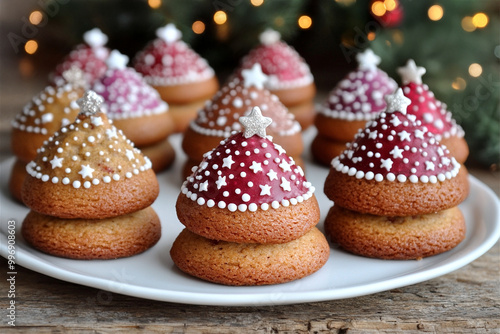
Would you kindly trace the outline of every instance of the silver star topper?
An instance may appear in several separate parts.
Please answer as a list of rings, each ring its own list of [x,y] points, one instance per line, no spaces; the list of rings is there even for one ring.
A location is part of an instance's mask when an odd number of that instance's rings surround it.
[[[386,113],[391,113],[395,111],[398,111],[405,115],[406,115],[407,111],[407,107],[411,104],[411,100],[405,96],[404,97],[403,90],[399,87],[395,93],[390,95],[386,95],[385,98],[387,105]]]
[[[267,137],[266,136],[266,128],[272,123],[272,119],[268,117],[264,117],[259,107],[255,106],[251,111],[248,116],[243,116],[239,118],[240,123],[245,127],[244,136],[245,138],[249,138],[255,134],[263,138]]]
[[[182,35],[181,31],[177,29],[175,25],[171,23],[163,27],[158,28],[156,31],[156,35],[163,40],[168,43],[172,43],[176,41],[181,39]]]
[[[397,69],[398,74],[400,75],[403,83],[405,85],[411,82],[413,82],[417,84],[422,84],[422,76],[426,73],[426,69],[423,67],[417,66],[414,60],[413,59],[409,59],[405,67],[401,67]]]
[[[90,90],[86,92],[85,93],[82,98],[81,98],[76,101],[80,108],[81,109],[79,114],[90,115],[94,114],[100,111],[100,107],[99,107],[104,101],[103,97],[99,95],[95,92],[91,90]]]
[[[88,31],[84,33],[83,38],[86,43],[93,48],[100,47],[104,46],[107,42],[108,41],[108,37],[98,28],[94,28],[94,29]]]
[[[84,72],[78,67],[74,65],[69,69],[65,71],[64,71],[62,75],[65,80],[65,81],[69,83],[75,87],[85,87],[87,83],[86,82]]]
[[[363,69],[371,70],[371,71],[375,70],[380,63],[381,59],[378,55],[377,55],[370,49],[366,49],[365,51],[356,55],[356,58],[358,62],[360,68]]]
[[[260,34],[259,38],[260,42],[264,45],[270,45],[276,43],[281,40],[281,35],[279,32],[272,29],[268,28]]]
[[[265,83],[268,79],[267,75],[263,73],[260,63],[256,63],[249,69],[245,69],[241,72],[244,79],[244,85],[245,87],[249,87],[254,86],[259,89],[263,89]]]

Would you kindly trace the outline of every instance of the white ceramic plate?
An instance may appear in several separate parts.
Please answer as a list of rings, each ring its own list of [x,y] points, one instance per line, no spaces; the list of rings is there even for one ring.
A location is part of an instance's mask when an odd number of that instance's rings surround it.
[[[346,253],[333,246],[327,264],[318,272],[301,280],[279,285],[253,287],[231,287],[210,283],[188,276],[176,269],[169,255],[170,246],[183,227],[175,215],[175,203],[181,184],[181,166],[185,158],[180,149],[180,136],[176,135],[170,139],[178,154],[176,162],[172,169],[158,175],[161,191],[159,197],[153,206],[162,219],[162,238],[152,249],[133,257],[123,259],[86,261],[63,259],[38,252],[27,245],[19,232],[22,221],[29,210],[9,198],[7,183],[13,158],[0,164],[1,207],[0,214],[0,255],[7,258],[7,220],[16,220],[16,261],[18,265],[58,279],[121,294],[162,301],[206,305],[271,305],[321,301],[347,298],[370,294],[417,283],[451,272],[473,261],[491,248],[500,237],[500,207],[498,198],[489,188],[474,177],[470,177],[471,191],[467,200],[460,205],[467,223],[466,239],[452,251],[418,261],[390,261],[364,258]],[[318,226],[322,229],[322,222],[332,204],[323,193],[323,184],[329,169],[308,163],[306,167],[307,179],[316,186],[316,194],[322,214],[322,220]],[[305,138],[310,139],[313,134],[309,131]]]

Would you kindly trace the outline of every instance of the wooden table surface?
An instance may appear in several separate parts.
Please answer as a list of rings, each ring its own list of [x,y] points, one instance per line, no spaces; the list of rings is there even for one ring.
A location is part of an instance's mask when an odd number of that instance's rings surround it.
[[[443,276],[420,283],[366,296],[342,300],[280,306],[234,307],[223,307],[188,305],[154,301],[121,295],[58,280],[21,267],[17,267],[16,284],[16,329],[8,326],[8,269],[6,259],[0,258],[3,277],[0,281],[0,333],[10,333],[19,330],[32,333],[51,333],[55,332],[96,333],[144,331],[166,333],[233,333],[238,332],[275,333],[279,332],[344,333],[395,333],[404,331],[408,333],[500,333],[500,244],[498,243],[485,254],[465,267]],[[0,108],[1,112],[0,131],[0,162],[11,156],[9,145],[10,121],[15,113],[35,94],[44,87],[42,76],[19,77],[16,62],[8,70],[4,62],[0,87]],[[498,196],[500,192],[499,173],[470,167],[470,172],[492,188]],[[332,272],[332,280],[336,279]]]

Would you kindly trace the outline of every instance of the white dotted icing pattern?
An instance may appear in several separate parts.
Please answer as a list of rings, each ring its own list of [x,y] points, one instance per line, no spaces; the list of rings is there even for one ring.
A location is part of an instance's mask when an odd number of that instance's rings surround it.
[[[350,73],[341,81],[336,86],[329,95],[327,101],[319,108],[318,112],[328,117],[341,119],[350,121],[363,120],[367,121],[375,118],[377,114],[385,109],[386,105],[384,98],[385,95],[393,93],[397,87],[397,83],[384,72],[377,68],[373,70],[368,69],[358,68],[357,70]]]
[[[434,136],[411,114],[405,115],[399,112],[390,113],[382,112],[377,119],[368,122],[366,128],[358,131],[353,142],[348,144],[346,150],[339,156],[332,160],[332,167],[337,171],[356,178],[379,181],[388,180],[388,181],[434,183],[441,182],[455,177],[459,173],[460,165],[450,154],[448,150],[444,145],[440,145]]]
[[[215,74],[212,68],[208,65],[207,61],[195,52],[184,42],[180,40],[171,43],[167,43],[161,39],[156,39],[135,57],[135,69],[144,76],[147,83],[154,86],[167,86],[184,84],[205,81],[215,76]]]
[[[102,109],[106,111],[110,119],[122,119],[146,116],[167,112],[168,106],[160,97],[158,92],[146,83],[141,75],[132,68],[107,70],[104,76],[94,83],[93,90],[104,98]]]
[[[293,135],[301,131],[300,125],[294,118],[294,117],[275,95],[270,93],[267,89],[259,89],[255,87],[244,87],[243,82],[236,76],[233,80],[221,88],[211,100],[207,101],[204,108],[198,111],[197,117],[194,121],[190,123],[190,128],[194,131],[203,135],[223,137],[225,138],[230,136],[232,131],[241,131],[241,125],[238,121],[240,117],[248,114],[254,106],[258,106],[261,110],[264,116],[272,118],[273,122],[268,129],[271,135],[273,133],[282,136]]]
[[[81,97],[81,93],[70,84],[65,84],[61,86],[48,86],[36,96],[25,106],[21,112],[17,114],[12,122],[12,127],[21,131],[45,135],[50,135],[59,129],[60,127],[65,126],[73,122],[78,114],[79,110],[76,100]]]
[[[86,189],[104,183],[104,184],[130,178],[152,168],[151,162],[147,157],[143,157],[141,153],[123,134],[120,130],[110,124],[104,113],[97,114],[78,119],[68,126],[62,128],[46,141],[38,151],[37,158],[26,166],[28,174],[44,182],[48,182]]]
[[[416,115],[417,119],[421,121],[423,125],[427,127],[429,131],[433,133],[438,141],[442,140],[442,138],[448,138],[453,136],[460,137],[464,137],[464,131],[456,122],[452,117],[451,112],[447,110],[446,104],[436,99],[433,93],[426,84],[418,84],[414,82],[411,82],[404,86],[403,87],[403,94],[410,99],[411,103],[407,110],[410,113]]]
[[[254,136],[247,139],[240,132],[221,142],[217,148],[205,154],[204,159],[194,172],[182,185],[180,192],[198,204],[229,210],[233,212],[237,210],[244,212],[248,210],[253,212],[259,209],[265,210],[298,204],[312,197],[315,189],[304,177],[302,169],[296,165],[292,158],[288,157],[282,147],[265,138]]]
[[[281,41],[267,45],[262,45],[250,51],[248,55],[243,58],[241,68],[246,69],[252,68],[255,63],[260,63],[265,74],[269,76],[268,80],[265,84],[267,89],[274,90],[291,89],[306,86],[312,83],[314,79],[310,71],[309,67],[301,56],[297,53],[295,49],[284,42]]]
[[[55,71],[51,76],[54,83],[59,84],[64,81],[62,73],[70,69],[75,66],[83,71],[85,79],[89,85],[99,78],[106,71],[107,67],[105,63],[110,51],[104,47],[100,47],[92,48],[84,44],[80,44],[66,56],[62,63],[58,64]]]

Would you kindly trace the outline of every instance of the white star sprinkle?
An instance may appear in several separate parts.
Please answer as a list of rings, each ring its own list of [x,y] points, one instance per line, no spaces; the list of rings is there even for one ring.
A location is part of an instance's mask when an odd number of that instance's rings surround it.
[[[286,154],[286,152],[283,148],[283,147],[278,144],[274,143],[274,148],[278,150],[279,154],[279,155],[284,154]]]
[[[207,191],[208,189],[208,180],[207,180],[202,183],[200,183],[199,188],[200,193],[202,191]]]
[[[94,29],[88,31],[83,34],[83,38],[86,44],[87,44],[93,48],[98,47],[104,46],[107,42],[108,41],[108,37],[98,28],[94,28]]]
[[[366,49],[365,51],[356,55],[356,58],[358,62],[359,66],[359,68],[364,69],[371,70],[371,71],[375,70],[380,63],[381,59],[378,55],[377,55],[370,49]]]
[[[270,45],[280,41],[281,37],[280,33],[272,29],[268,28],[260,34],[259,39],[262,44],[266,45]]]
[[[85,87],[86,83],[85,76],[84,72],[78,67],[76,65],[72,65],[70,69],[64,71],[62,75],[65,81],[69,83],[75,87]]]
[[[424,138],[424,134],[425,132],[419,129],[416,129],[414,132],[414,134],[415,138],[419,138],[423,140]]]
[[[81,109],[80,114],[86,114],[84,115],[94,114],[100,111],[100,107],[99,107],[104,101],[103,97],[99,95],[95,92],[91,90],[90,90],[86,92],[85,93],[82,98],[81,98],[76,101],[80,108]]]
[[[126,155],[129,160],[129,161],[134,159],[135,157],[133,151],[127,149],[126,151]]]
[[[281,177],[281,182],[280,187],[285,191],[291,191],[290,182],[283,177]]]
[[[392,154],[392,155],[394,159],[399,158],[403,158],[402,151],[403,153],[404,149],[401,149],[397,146],[396,146],[388,153]]]
[[[283,171],[283,172],[287,172],[290,171],[291,173],[291,170],[290,166],[286,160],[285,162],[284,158],[281,163],[279,165]]]
[[[56,156],[54,156],[54,157],[50,162],[52,166],[52,169],[58,168],[62,167],[62,162],[64,158],[59,158]]]
[[[102,120],[102,117],[98,116],[98,117],[91,116],[91,124],[93,124],[95,126],[100,126],[104,124]]]
[[[269,177],[270,181],[273,181],[275,179],[277,180],[278,179],[277,174],[272,168],[266,175]]]
[[[369,139],[377,139],[377,134],[378,136],[377,130],[373,130],[375,131],[371,131],[368,136]]]
[[[408,132],[404,130],[398,133],[399,138],[400,136],[400,141],[405,141],[403,140],[411,141],[411,136],[409,132],[408,134]]]
[[[129,60],[128,56],[122,54],[117,50],[113,50],[106,61],[106,65],[111,69],[125,69],[127,64]]]
[[[222,176],[219,176],[217,181],[215,182],[217,186],[217,189],[220,190],[222,186],[226,186],[227,185],[226,180],[226,176],[220,177]]]
[[[113,138],[118,138],[117,133],[117,131],[116,127],[111,127],[111,128],[106,130],[106,134],[110,140]]]
[[[260,195],[263,196],[263,195],[267,195],[271,196],[271,192],[270,191],[272,187],[266,184],[267,185],[259,185],[259,186],[261,189]]]
[[[182,34],[180,30],[178,30],[174,24],[170,23],[163,27],[157,29],[156,32],[157,37],[161,38],[163,40],[168,43],[170,43],[174,42],[178,40],[182,37]]]
[[[390,121],[389,122],[393,124],[394,127],[396,127],[400,125],[401,123],[402,125],[402,123],[396,115],[392,115],[392,117]]]
[[[261,66],[259,63],[255,63],[252,67],[251,69],[246,69],[242,70],[241,74],[242,74],[244,83],[244,87],[248,88],[253,86],[259,89],[263,89],[264,87],[265,82],[268,80],[268,76],[263,73],[262,70]]]
[[[248,116],[243,116],[239,118],[240,123],[245,127],[244,136],[245,138],[249,138],[256,134],[264,139],[266,136],[266,127],[272,123],[272,118],[262,116],[262,113],[259,107],[255,106],[252,110]]]
[[[228,155],[230,156],[223,158],[223,163],[222,167],[226,167],[230,169],[231,169],[231,167],[234,162],[232,159],[232,155]]]
[[[425,161],[426,169],[427,170],[432,170],[432,172],[435,168],[435,166],[433,162],[431,161]]]
[[[411,82],[413,82],[417,84],[422,84],[422,76],[426,73],[426,69],[423,67],[418,67],[413,59],[409,59],[405,67],[401,67],[397,69],[397,71],[401,77],[403,85],[404,84],[405,85]]]
[[[254,173],[261,172],[259,171],[263,171],[261,164],[262,163],[258,163],[255,161],[253,161],[251,167],[250,165],[249,169],[253,170]]]
[[[406,115],[407,111],[407,107],[411,104],[411,100],[404,96],[402,88],[398,88],[396,92],[393,94],[387,95],[386,94],[385,99],[387,103],[387,107],[386,111],[387,113],[391,113],[395,111],[398,111]]]
[[[393,163],[393,161],[389,158],[387,159],[381,159],[381,163],[380,168],[386,168],[387,171],[390,171],[392,167]]]
[[[86,164],[88,165],[81,165],[81,169],[82,168],[78,173],[79,174],[84,178],[88,177],[91,178],[93,177],[92,174],[94,171],[94,169],[90,167],[90,165]]]

